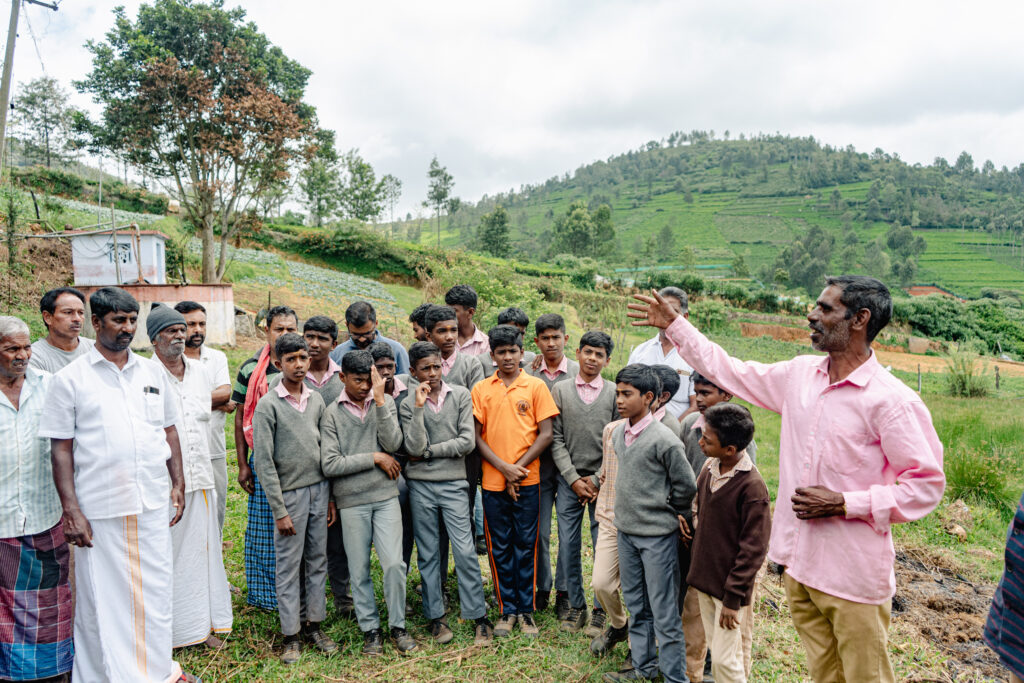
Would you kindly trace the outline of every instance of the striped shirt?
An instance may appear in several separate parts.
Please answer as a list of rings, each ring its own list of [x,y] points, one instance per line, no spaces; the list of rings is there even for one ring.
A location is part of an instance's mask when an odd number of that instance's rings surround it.
[[[49,439],[39,438],[38,433],[40,417],[52,377],[49,373],[28,367],[20,395],[17,411],[6,396],[0,392],[0,538],[12,538],[37,534],[52,528],[61,519],[62,509],[53,480]]]
[[[614,530],[615,484],[618,463],[613,442],[612,435],[616,427],[626,419],[620,419],[605,425],[602,436],[602,445],[603,457],[601,469],[599,476],[604,480],[600,486],[595,508],[595,519],[601,524],[606,524]]]

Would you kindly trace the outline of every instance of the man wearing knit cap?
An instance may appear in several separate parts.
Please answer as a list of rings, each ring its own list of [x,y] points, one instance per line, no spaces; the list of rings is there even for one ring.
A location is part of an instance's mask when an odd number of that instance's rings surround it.
[[[168,384],[176,401],[180,418],[178,428],[185,485],[185,511],[179,523],[171,529],[174,574],[173,593],[172,642],[175,648],[203,643],[210,648],[218,648],[223,644],[213,633],[228,633],[232,624],[230,593],[223,562],[217,511],[218,507],[213,468],[209,456],[208,426],[211,418],[210,382],[205,366],[184,356],[187,327],[184,316],[174,309],[157,304],[151,310],[147,319],[147,331],[157,358],[163,366]]]

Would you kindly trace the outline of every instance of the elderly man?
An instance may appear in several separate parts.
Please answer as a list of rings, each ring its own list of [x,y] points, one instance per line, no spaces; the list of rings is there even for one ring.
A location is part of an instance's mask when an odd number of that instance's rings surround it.
[[[139,304],[130,294],[116,287],[101,287],[89,299],[96,343],[89,353],[73,362],[53,378],[40,421],[39,437],[50,437],[54,478],[63,509],[65,538],[76,547],[75,652],[73,678],[77,681],[192,681],[172,659],[172,588],[173,582],[171,528],[180,521],[185,505],[181,455],[176,427],[179,417],[173,391],[159,362],[133,354],[129,349],[137,327]]]
[[[628,364],[659,365],[668,365],[680,375],[680,386],[665,408],[668,413],[680,420],[685,416],[696,411],[696,399],[693,384],[689,379],[692,369],[679,354],[673,344],[666,336],[664,330],[660,330],[656,336],[642,343],[632,350],[628,359]],[[678,315],[688,319],[688,298],[685,291],[677,287],[668,286],[660,290],[658,294],[667,301]]]
[[[18,318],[3,316],[0,320],[0,679],[22,681],[41,679],[64,680],[72,668],[72,602],[69,581],[69,550],[64,537],[60,501],[53,483],[49,443],[38,435],[39,420],[52,377],[29,366],[32,353],[28,326]]]
[[[377,319],[374,307],[366,301],[356,301],[346,309],[345,318],[346,327],[349,335],[349,339],[335,348],[330,354],[330,358],[340,365],[342,357],[349,351],[356,349],[366,349],[370,344],[378,341],[386,343],[391,347],[395,355],[396,369],[396,374],[407,374],[409,370],[408,352],[398,341],[382,336],[377,328]]]
[[[881,367],[869,345],[891,318],[892,302],[888,289],[876,279],[860,276],[831,277],[808,317],[812,346],[828,356],[805,355],[773,364],[739,361],[711,342],[673,308],[663,296],[635,296],[645,304],[630,304],[635,325],[652,325],[663,329],[684,359],[726,391],[782,416],[778,491],[768,557],[785,568],[784,581],[793,620],[806,651],[811,677],[816,681],[895,681],[887,650],[887,633],[895,582],[891,524],[919,519],[933,510],[943,495],[942,447],[921,397]]]
[[[147,333],[154,346],[154,352],[167,374],[167,380],[177,403],[179,418],[178,429],[185,486],[185,511],[179,523],[171,529],[174,573],[172,643],[175,648],[203,643],[212,650],[223,644],[213,633],[228,633],[233,625],[230,594],[222,557],[220,529],[217,522],[217,501],[214,472],[209,455],[210,381],[204,365],[184,356],[187,328],[185,317],[176,310],[156,304],[147,317]]]
[[[237,406],[231,399],[231,387],[227,356],[223,352],[205,345],[207,316],[205,308],[195,301],[183,301],[175,305],[174,309],[183,315],[187,326],[187,332],[184,355],[204,366],[210,379],[210,387],[212,411],[209,422],[210,446],[210,455],[217,498],[217,516],[219,530],[223,530],[226,508],[227,489],[226,438],[225,429],[226,415],[234,412]]]
[[[79,290],[69,287],[62,287],[46,292],[40,299],[40,311],[48,335],[32,344],[32,357],[30,362],[32,367],[54,374],[80,356],[87,354],[94,344],[93,340],[80,336],[85,316],[85,297]]]

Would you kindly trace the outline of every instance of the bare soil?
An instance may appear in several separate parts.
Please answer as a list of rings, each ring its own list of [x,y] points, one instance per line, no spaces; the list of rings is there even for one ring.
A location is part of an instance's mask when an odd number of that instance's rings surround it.
[[[70,241],[62,238],[35,239],[20,240],[17,249],[17,270],[12,274],[7,267],[8,255],[6,245],[0,245],[0,296],[6,309],[28,306],[36,307],[42,294],[53,288],[71,285],[74,279],[72,265]]]

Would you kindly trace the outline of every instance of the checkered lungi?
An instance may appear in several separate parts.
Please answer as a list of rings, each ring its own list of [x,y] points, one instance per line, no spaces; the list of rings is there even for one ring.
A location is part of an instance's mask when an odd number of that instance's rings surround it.
[[[244,558],[247,587],[247,603],[268,610],[277,610],[276,583],[276,568],[274,538],[276,531],[275,520],[264,491],[253,468],[254,493],[248,497],[248,517],[244,540]]]

